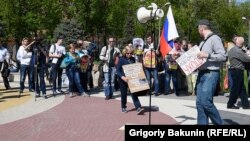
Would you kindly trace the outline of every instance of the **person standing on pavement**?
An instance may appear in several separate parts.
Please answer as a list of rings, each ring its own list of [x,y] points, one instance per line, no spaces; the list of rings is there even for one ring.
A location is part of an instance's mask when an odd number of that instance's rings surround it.
[[[42,45],[42,41],[41,37],[36,37],[36,41],[33,45],[31,49],[32,53],[31,61],[30,66],[30,74],[33,78],[35,86],[36,97],[37,96],[41,96],[40,93],[41,91],[42,93],[42,97],[46,99],[47,99],[46,92],[46,86],[44,78],[45,76],[46,63],[46,59],[48,55],[45,50],[45,47]]]
[[[30,65],[32,54],[31,50],[30,52],[30,46],[35,42],[33,42],[28,45],[28,38],[26,37],[24,38],[23,38],[22,42],[22,46],[20,46],[19,51],[18,49],[17,56],[18,60],[20,60],[21,67],[20,68],[20,89],[19,93],[23,93],[24,88],[25,88],[24,84],[26,77],[27,73],[28,74],[29,90],[31,92],[35,91],[34,90],[34,86],[32,78],[34,78],[31,76],[30,69]]]
[[[132,57],[133,53],[133,49],[132,48],[127,46],[125,49],[124,54],[125,52],[125,56],[120,57],[118,63],[116,67],[117,69],[118,81],[120,86],[121,96],[121,104],[123,114],[128,112],[126,108],[128,91],[128,80],[125,75],[122,66],[130,64],[135,63],[135,59],[136,58]],[[144,110],[141,107],[141,105],[138,96],[135,94],[131,94],[132,99],[138,115],[143,113]]]
[[[105,93],[106,98],[104,99],[107,100],[108,100],[112,98],[113,97],[114,87],[114,83],[116,71],[115,64],[115,58],[116,54],[120,54],[120,50],[116,47],[115,46],[115,39],[112,37],[110,37],[108,41],[108,46],[105,46],[103,47],[99,56],[100,60],[104,61],[103,71],[104,73],[104,80],[103,85]]]
[[[250,109],[250,105],[248,99],[244,82],[244,72],[245,66],[244,68],[245,63],[246,63],[250,62],[250,56],[249,56],[244,52],[242,48],[244,44],[244,38],[242,37],[236,37],[235,45],[228,53],[229,60],[230,64],[230,68],[229,70],[232,78],[233,84],[231,88],[230,89],[229,102],[228,100],[227,107],[229,109],[239,109],[239,107],[234,105],[237,101],[238,97],[240,97],[243,109]]]
[[[157,58],[158,51],[155,49],[152,36],[150,35],[148,35],[146,39],[146,45],[144,47],[143,52],[143,65],[145,69],[146,78],[147,78],[149,85],[152,77],[154,81],[154,90],[153,94],[156,96],[159,96],[159,85],[158,76],[157,63],[158,63],[156,58]]]
[[[198,29],[200,36],[205,39],[200,43],[199,47],[201,51],[197,54],[197,57],[201,59],[204,58],[208,60],[202,65],[198,68],[197,87],[197,97],[196,102],[197,112],[197,124],[202,125],[208,125],[209,123],[209,118],[211,119],[212,123],[218,125],[222,125],[223,121],[218,111],[213,102],[213,96],[216,90],[216,89],[220,74],[220,69],[222,66],[224,61],[226,61],[227,57],[225,50],[223,46],[221,38],[213,33],[210,27],[211,27],[210,23],[207,19],[203,19],[198,22]]]
[[[80,69],[80,63],[81,59],[80,54],[76,53],[75,50],[75,46],[74,44],[70,44],[69,47],[69,51],[65,56],[65,60],[64,58],[65,63],[69,64],[66,69],[66,73],[68,77],[69,81],[69,96],[72,97],[73,95],[73,85],[75,84],[77,88],[80,93],[81,96],[85,96],[88,94],[85,94],[84,90],[81,84],[79,75]],[[86,79],[85,81],[87,82]],[[88,96],[90,96],[89,94]]]
[[[2,75],[3,80],[6,90],[7,90],[11,88],[9,84],[8,77],[9,72],[7,72],[7,75],[5,75],[7,70],[8,71],[9,71],[8,66],[9,62],[9,58],[10,56],[8,50],[4,47],[2,45],[0,40],[0,68]]]
[[[52,58],[52,71],[51,69],[52,74],[53,90],[52,90],[54,95],[58,93],[65,93],[61,90],[62,84],[62,75],[63,69],[60,68],[60,65],[64,55],[65,55],[66,51],[65,52],[65,47],[61,45],[63,41],[63,37],[61,36],[59,36],[56,43],[51,45],[49,52],[49,57]],[[56,87],[56,80],[58,80],[58,87]],[[55,90],[58,89],[58,92]]]

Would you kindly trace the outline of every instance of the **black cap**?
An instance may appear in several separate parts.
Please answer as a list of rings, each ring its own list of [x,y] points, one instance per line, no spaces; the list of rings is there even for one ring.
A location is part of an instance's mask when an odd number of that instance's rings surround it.
[[[201,25],[211,26],[210,25],[210,24],[209,20],[205,19],[200,20],[198,22],[198,26]]]

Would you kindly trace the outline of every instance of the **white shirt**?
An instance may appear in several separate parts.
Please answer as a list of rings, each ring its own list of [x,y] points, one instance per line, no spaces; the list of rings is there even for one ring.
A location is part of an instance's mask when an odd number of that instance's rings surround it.
[[[10,55],[9,57],[9,53],[7,49],[1,46],[0,47],[0,62],[4,62],[5,58],[6,60],[9,59]],[[7,62],[8,62],[8,61],[7,60]]]
[[[20,61],[21,65],[30,65],[31,58],[32,56],[32,52],[29,51],[29,52],[25,50],[24,46],[20,46],[20,47],[17,53],[17,58],[20,57]]]
[[[58,55],[62,54],[65,55],[66,53],[65,47],[64,46],[56,45],[58,44],[54,44],[52,45],[51,46],[49,52],[50,53],[53,55]],[[52,63],[56,64],[58,60],[58,58],[52,58]],[[56,50],[55,48],[56,46]]]

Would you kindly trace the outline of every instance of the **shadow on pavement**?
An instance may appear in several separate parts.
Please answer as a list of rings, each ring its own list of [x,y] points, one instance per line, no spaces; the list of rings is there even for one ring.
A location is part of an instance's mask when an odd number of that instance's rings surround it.
[[[5,100],[0,99],[0,102],[5,102]]]
[[[240,124],[236,122],[231,119],[222,119],[224,120],[224,124],[227,125],[240,125]]]
[[[10,96],[4,96],[1,98],[0,99],[6,99],[15,98],[19,98],[19,95],[14,95]],[[30,94],[27,94],[23,95],[23,93],[20,97],[30,96]]]
[[[187,121],[188,120],[196,120],[196,118],[185,116],[187,115],[184,115],[175,117],[176,118],[184,119],[181,121],[177,123],[181,124],[182,124],[182,123]]]

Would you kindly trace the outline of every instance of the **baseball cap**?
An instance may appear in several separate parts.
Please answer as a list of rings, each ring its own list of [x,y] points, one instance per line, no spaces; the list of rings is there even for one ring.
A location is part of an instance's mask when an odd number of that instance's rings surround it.
[[[202,19],[198,21],[198,25],[197,26],[201,25],[205,25],[210,26],[211,25],[209,21],[210,20],[204,19]]]

